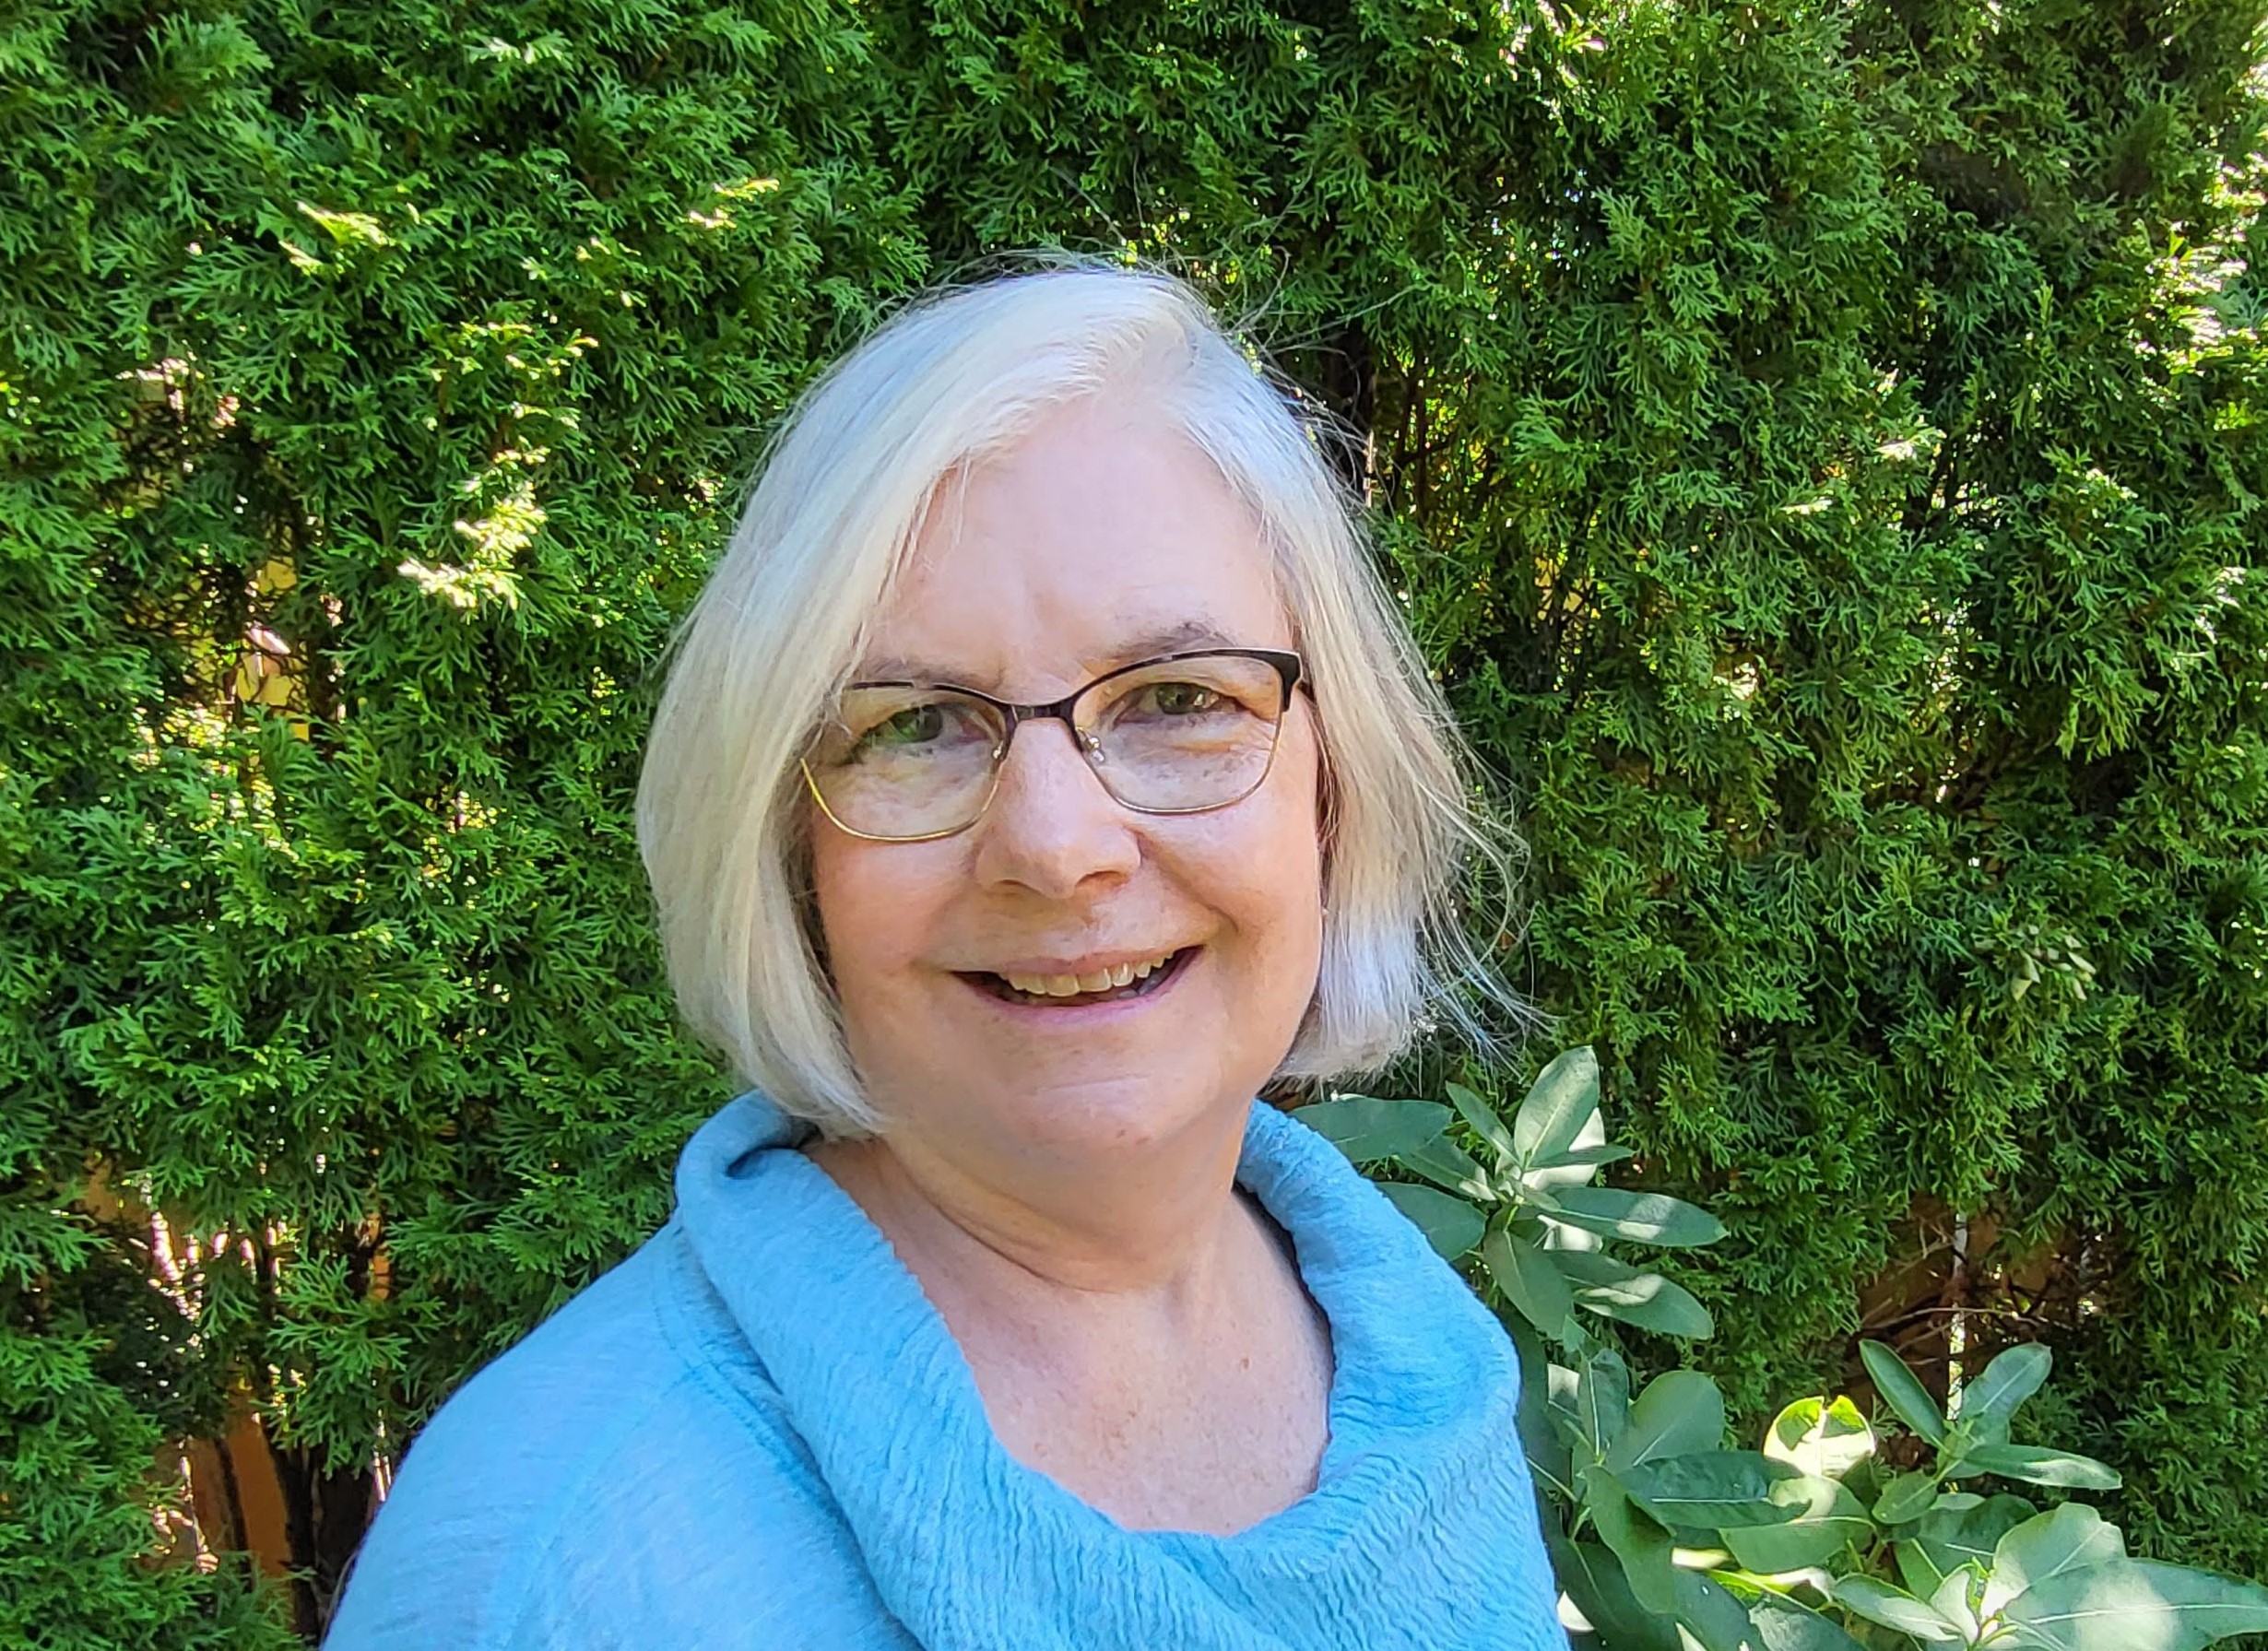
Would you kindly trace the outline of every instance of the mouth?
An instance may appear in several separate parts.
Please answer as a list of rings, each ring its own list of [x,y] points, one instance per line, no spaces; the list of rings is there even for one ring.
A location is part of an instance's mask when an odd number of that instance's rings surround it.
[[[986,972],[969,972],[961,976],[996,998],[1008,1003],[1061,1008],[1128,1001],[1154,994],[1178,974],[1200,948],[1191,946],[1143,961],[1089,975],[1007,975]]]

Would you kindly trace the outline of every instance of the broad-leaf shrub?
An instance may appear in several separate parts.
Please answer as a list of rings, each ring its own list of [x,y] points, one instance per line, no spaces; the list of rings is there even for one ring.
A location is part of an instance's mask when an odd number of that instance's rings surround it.
[[[1343,1095],[1299,1112],[1357,1162],[1415,1172],[1443,1189],[1383,1179],[1378,1184],[1453,1261],[1481,1249],[1474,1282],[1497,1307],[1523,1351],[1520,1431],[1577,1651],[1853,1651],[1954,1645],[2030,1651],[2191,1651],[2236,1635],[2268,1633],[2268,1586],[2130,1556],[2119,1528],[2076,1502],[2045,1509],[2003,1485],[2114,1491],[2120,1476],[2087,1456],[2010,1442],[2015,1412],[2047,1383],[2053,1356],[2038,1343],[2006,1348],[1963,1386],[1949,1415],[1891,1348],[1863,1340],[1862,1363],[1884,1406],[1930,1452],[1926,1468],[1890,1467],[1881,1448],[1897,1436],[1845,1397],[1801,1398],[1778,1411],[1754,1451],[1725,1448],[1727,1409],[1717,1383],[1695,1370],[1671,1370],[1636,1390],[1624,1355],[1575,1315],[1587,1275],[1550,1244],[1571,1234],[1707,1244],[1723,1235],[1699,1209],[1656,1195],[1598,1188],[1576,1226],[1565,1226],[1568,1189],[1588,1186],[1599,1165],[1629,1156],[1606,1143],[1594,1055],[1584,1047],[1553,1060],[1507,1121],[1469,1089],[1452,1090],[1453,1110],[1487,1164],[1446,1137],[1452,1106]],[[1692,1338],[1709,1328],[1613,1310],[1619,1296],[1582,1304],[1642,1329]],[[1616,1262],[1617,1288],[1648,1301],[1668,1281]],[[1561,1176],[1551,1194],[1537,1194],[1538,1173]],[[1539,1333],[1570,1362],[1547,1362]]]
[[[1581,1346],[1586,1338],[1577,1308],[1660,1334],[1699,1338],[1714,1333],[1709,1313],[1688,1291],[1658,1274],[1645,1273],[1603,1251],[1607,1239],[1674,1248],[1710,1244],[1724,1236],[1724,1228],[1700,1209],[1659,1193],[1635,1193],[1593,1185],[1602,1167],[1630,1156],[1629,1150],[1605,1142],[1595,1055],[1587,1047],[1565,1053],[1548,1066],[1507,1124],[1471,1088],[1447,1085],[1452,1104],[1344,1095],[1302,1108],[1299,1115],[1359,1164],[1384,1162],[1430,1182],[1381,1181],[1381,1190],[1424,1232],[1437,1251],[1454,1262],[1477,1248],[1490,1279],[1534,1332],[1566,1347]],[[1452,1116],[1470,1130],[1478,1156],[1447,1138]]]

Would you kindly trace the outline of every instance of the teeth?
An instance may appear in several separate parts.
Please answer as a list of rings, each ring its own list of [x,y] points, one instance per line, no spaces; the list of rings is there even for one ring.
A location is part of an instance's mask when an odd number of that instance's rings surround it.
[[[1081,975],[1030,975],[1010,973],[1001,976],[1013,989],[1030,996],[1064,997],[1120,988],[1145,978],[1168,963],[1174,954],[1170,953],[1152,961],[1135,964],[1121,964],[1111,969]]]

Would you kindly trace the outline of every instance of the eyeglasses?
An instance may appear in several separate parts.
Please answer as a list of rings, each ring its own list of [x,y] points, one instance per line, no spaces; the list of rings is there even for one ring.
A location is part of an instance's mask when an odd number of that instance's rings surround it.
[[[801,763],[806,783],[829,820],[852,836],[876,841],[917,842],[951,836],[973,826],[991,802],[1015,730],[1031,720],[1060,719],[1107,793],[1126,808],[1150,814],[1192,814],[1227,807],[1258,790],[1270,770],[1290,697],[1304,677],[1302,657],[1288,651],[1214,649],[1164,655],[1113,670],[1053,703],[1022,706],[963,688],[909,682],[853,683]]]

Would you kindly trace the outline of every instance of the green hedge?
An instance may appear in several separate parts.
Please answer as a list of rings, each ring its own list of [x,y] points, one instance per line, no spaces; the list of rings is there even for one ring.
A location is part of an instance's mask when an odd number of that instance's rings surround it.
[[[671,1028],[627,816],[655,661],[786,398],[904,291],[1024,245],[1132,250],[1189,272],[1361,430],[1391,571],[1467,724],[1515,796],[1535,854],[1515,976],[1601,1055],[1642,1178],[1704,1198],[1734,1237],[1683,1273],[1724,1327],[1699,1354],[1748,1417],[1849,1369],[1859,1320],[1925,1350],[1955,1305],[1971,1339],[2057,1345],[2060,1436],[2125,1468],[2129,1535],[2163,1555],[2268,1574],[2268,1327],[2256,1279],[2268,1248],[2268,478],[2259,0],[1545,5],[831,0],[57,4],[0,18],[0,1644],[252,1647],[316,1625],[368,1508],[370,1475],[458,1381],[661,1220],[674,1148],[728,1086]],[[240,1564],[148,1563],[153,1523],[181,1503],[171,1449],[249,1409],[269,1430],[302,1582],[255,1590]]]

